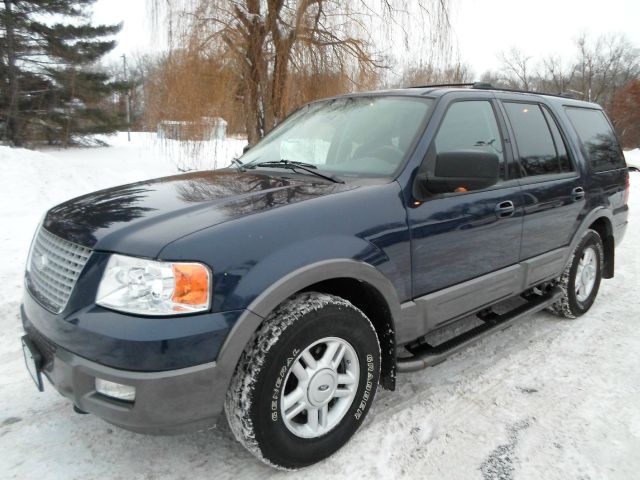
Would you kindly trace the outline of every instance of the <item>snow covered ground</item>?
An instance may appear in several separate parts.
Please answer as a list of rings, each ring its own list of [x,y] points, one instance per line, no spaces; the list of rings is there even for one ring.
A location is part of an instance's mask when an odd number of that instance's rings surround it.
[[[640,170],[640,148],[636,148],[636,149],[629,151],[625,152],[625,156],[626,158],[627,164],[630,168],[634,168],[638,170]]]
[[[109,148],[38,152],[0,148],[0,373],[0,478],[104,479],[217,478],[403,478],[464,479],[631,479],[640,477],[640,298],[635,291],[640,282],[640,173],[631,173],[630,226],[624,242],[617,251],[615,279],[604,281],[596,304],[586,316],[574,321],[560,320],[543,312],[488,338],[428,370],[399,376],[397,392],[380,391],[364,426],[342,450],[328,460],[300,472],[280,473],[262,465],[234,441],[226,423],[216,430],[174,437],[150,437],[119,430],[92,416],[73,414],[71,405],[49,386],[39,395],[25,370],[19,344],[21,329],[18,314],[24,261],[34,228],[45,209],[65,199],[103,187],[176,172],[175,164],[146,135],[136,135],[130,145],[120,135]],[[242,148],[241,142],[221,146],[224,158],[218,158],[218,165],[226,165],[228,154]]]

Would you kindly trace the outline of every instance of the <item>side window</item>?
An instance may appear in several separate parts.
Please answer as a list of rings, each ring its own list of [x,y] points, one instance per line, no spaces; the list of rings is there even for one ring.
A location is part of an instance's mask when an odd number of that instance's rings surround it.
[[[504,170],[505,161],[501,137],[492,105],[489,101],[478,100],[454,102],[447,111],[430,150],[425,167],[428,175],[434,173],[436,155],[446,152],[465,150],[477,150],[497,154],[500,164],[500,178],[505,179]]]
[[[523,175],[530,176],[553,174],[558,174],[562,172],[562,161],[558,152],[549,126],[540,106],[536,104],[505,102],[504,106],[513,129]],[[561,142],[563,150],[566,159],[566,150]]]
[[[558,157],[560,164],[561,172],[569,172],[576,171],[568,155],[566,145],[555,120],[549,111],[543,106],[542,109],[552,134]]]
[[[625,162],[620,147],[610,124],[601,110],[575,107],[566,107],[566,112],[576,131],[588,155],[588,160],[592,168],[595,172],[610,170],[618,168],[625,168]]]

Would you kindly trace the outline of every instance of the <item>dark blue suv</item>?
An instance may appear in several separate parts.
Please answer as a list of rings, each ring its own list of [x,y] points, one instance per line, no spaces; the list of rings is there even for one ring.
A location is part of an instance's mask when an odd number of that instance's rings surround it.
[[[394,390],[396,373],[432,366],[466,345],[533,312],[547,309],[567,318],[583,315],[595,300],[601,279],[614,276],[615,245],[622,239],[627,223],[628,175],[620,146],[600,106],[568,98],[500,90],[481,84],[454,87],[438,86],[358,94],[318,101],[302,107],[226,169],[184,174],[105,190],[68,201],[48,211],[34,237],[25,278],[26,290],[21,310],[25,332],[23,348],[27,365],[40,390],[44,376],[82,412],[89,412],[129,430],[152,433],[176,433],[213,426],[224,408],[234,436],[261,460],[280,468],[298,468],[328,457],[349,439],[366,417],[378,385]]]

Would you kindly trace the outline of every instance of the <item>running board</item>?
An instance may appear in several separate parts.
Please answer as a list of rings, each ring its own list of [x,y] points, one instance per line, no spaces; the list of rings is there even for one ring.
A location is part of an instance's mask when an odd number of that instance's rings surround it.
[[[424,344],[412,350],[413,357],[397,358],[397,372],[412,372],[436,365],[446,360],[450,356],[497,330],[503,329],[518,321],[559,301],[562,296],[562,291],[557,287],[544,295],[501,315],[496,315],[486,319],[484,323],[462,334],[435,347],[428,344]]]

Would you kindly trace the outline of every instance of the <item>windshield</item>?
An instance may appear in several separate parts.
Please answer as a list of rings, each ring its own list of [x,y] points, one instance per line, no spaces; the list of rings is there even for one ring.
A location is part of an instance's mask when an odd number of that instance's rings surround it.
[[[394,173],[406,156],[415,137],[422,129],[425,119],[433,101],[428,99],[389,97],[356,97],[336,99],[307,105],[295,113],[270,133],[242,157],[243,165],[251,167],[261,163],[285,160],[291,162],[302,162],[316,166],[318,170],[337,174],[341,176],[366,177],[388,176]]]

